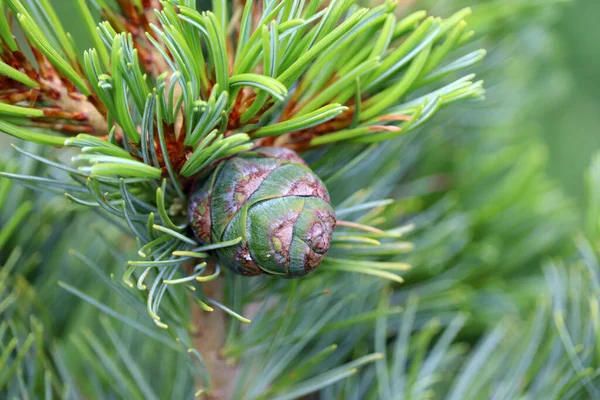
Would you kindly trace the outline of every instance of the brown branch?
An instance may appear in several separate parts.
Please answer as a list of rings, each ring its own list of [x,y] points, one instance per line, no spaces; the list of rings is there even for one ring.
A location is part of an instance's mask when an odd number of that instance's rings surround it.
[[[13,104],[19,103],[25,101],[30,101],[36,94],[33,90],[21,89],[15,89],[11,90],[5,90],[0,96],[0,102],[8,103]]]
[[[14,104],[29,102],[29,107],[41,109],[44,113],[46,118],[56,120],[65,120],[65,122],[56,124],[58,130],[73,133],[77,125],[72,123],[72,121],[82,122],[82,132],[98,135],[104,135],[108,133],[108,127],[105,108],[94,95],[88,97],[78,92],[70,81],[54,68],[45,55],[40,52],[35,46],[31,45],[31,49],[38,66],[38,71],[34,68],[30,61],[19,51],[12,52],[6,49],[1,58],[5,62],[12,67],[24,73],[40,86],[33,89],[26,87],[22,84],[5,77],[0,78],[0,102]],[[36,122],[36,126],[41,126],[40,122]]]
[[[93,134],[94,130],[92,127],[85,125],[62,123],[54,123],[43,121],[34,120],[31,122],[26,124],[25,126],[40,128],[49,129],[67,134],[71,134],[75,135],[81,133]]]
[[[210,392],[206,393],[202,398],[208,400],[231,400],[233,395],[235,377],[237,370],[237,366],[229,362],[223,358],[221,352],[225,343],[227,330],[226,325],[227,317],[223,311],[219,309],[215,309],[211,312],[206,312],[194,303],[192,305],[192,320],[194,325],[197,329],[194,339],[194,347],[201,355],[206,365],[210,378]],[[202,287],[206,296],[219,302],[223,302],[224,292],[224,281],[222,277],[215,280],[203,283]],[[206,389],[200,386],[199,389]]]
[[[66,115],[78,115],[77,120],[81,120],[85,121],[87,125],[91,126],[94,130],[94,135],[105,135],[108,131],[108,126],[106,118],[98,109],[91,100],[86,97],[77,93],[69,92],[62,83],[62,81],[58,79],[47,80],[41,79],[42,89],[44,92],[51,90],[55,93],[53,104],[60,109]]]

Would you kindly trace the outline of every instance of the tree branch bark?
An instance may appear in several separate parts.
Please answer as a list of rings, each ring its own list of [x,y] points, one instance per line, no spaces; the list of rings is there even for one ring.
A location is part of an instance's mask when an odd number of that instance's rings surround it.
[[[195,302],[192,306],[192,319],[197,331],[194,337],[194,347],[198,350],[206,364],[210,378],[210,388],[199,387],[198,389],[211,389],[202,398],[209,400],[231,400],[234,388],[233,384],[237,370],[237,365],[228,363],[222,356],[221,352],[225,344],[227,328],[226,327],[227,317],[223,311],[217,308],[211,312],[203,311]],[[223,302],[224,292],[224,281],[221,277],[214,280],[203,283],[202,287],[206,296],[219,302]]]

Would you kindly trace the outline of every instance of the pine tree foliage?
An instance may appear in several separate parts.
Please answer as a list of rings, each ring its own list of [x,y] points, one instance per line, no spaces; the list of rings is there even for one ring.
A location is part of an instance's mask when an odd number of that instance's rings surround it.
[[[191,271],[182,271],[182,263],[208,257],[207,251],[233,243],[218,243],[199,248],[186,234],[181,212],[190,178],[215,161],[266,142],[302,150],[337,142],[376,143],[418,127],[442,106],[463,99],[481,97],[481,82],[472,83],[472,74],[444,86],[439,80],[478,61],[484,53],[477,51],[450,62],[444,60],[449,52],[463,45],[471,36],[462,20],[470,11],[464,10],[447,19],[429,18],[422,11],[397,21],[392,2],[369,10],[356,7],[352,2],[313,3],[269,2],[259,5],[248,2],[229,18],[226,4],[215,1],[212,12],[199,13],[189,2],[120,4],[120,14],[101,2],[97,4],[108,21],[98,25],[96,47],[79,58],[69,35],[59,23],[50,3],[9,1],[2,19],[4,96],[2,131],[22,139],[48,145],[80,147],[83,153],[73,156],[74,166],[56,162],[17,147],[18,152],[50,166],[50,177],[7,173],[3,174],[29,187],[65,192],[74,203],[96,208],[119,227],[126,223],[136,236],[142,261],[129,261],[122,283],[104,275],[103,279],[113,290],[134,298],[123,283],[144,292],[142,305],[156,323],[182,342],[181,327],[189,328],[185,288],[204,311],[220,308],[242,323],[250,321],[215,298],[206,297],[197,283],[215,280],[221,270],[205,276],[206,263],[199,262]],[[331,301],[339,312],[344,302],[333,296],[321,299],[312,285],[301,289],[270,281],[253,283],[256,287],[228,276],[229,303],[242,308],[263,299],[264,308],[279,297],[295,299],[310,308],[328,310],[317,322],[312,314],[297,312],[299,321],[287,322],[277,333],[296,339],[295,352],[288,351],[289,341],[276,352],[273,346],[266,355],[262,379],[249,381],[251,397],[278,391],[313,390],[343,377],[363,364],[382,357],[374,353],[325,373],[326,369],[308,370],[313,379],[289,389],[300,374],[286,384],[275,385],[285,369],[307,356],[302,351],[315,335],[339,325],[343,327],[355,318],[370,320],[376,316],[366,306],[353,308],[351,315],[332,312]],[[361,260],[406,251],[410,246],[397,240],[408,230],[403,227],[384,230],[365,225],[389,204],[389,200],[364,201],[367,191],[340,201],[337,213],[363,219],[347,224],[360,233],[341,233],[324,269],[337,276],[342,272],[357,272],[402,282],[400,277],[391,272],[408,268],[405,263]],[[35,64],[26,58],[11,32],[13,14],[33,53]],[[239,328],[234,322],[224,354],[235,360]],[[115,315],[113,310],[64,282],[62,288],[91,302],[103,311]],[[85,21],[94,32],[90,9],[84,2],[77,2]],[[250,334],[244,336],[245,347],[261,346],[263,337]],[[69,133],[87,132],[66,140],[48,131]],[[81,260],[96,272],[102,270],[79,252]],[[168,303],[167,317],[159,318],[159,303]],[[337,352],[342,360],[353,348],[348,346]],[[370,39],[379,42],[375,48],[364,47]],[[367,297],[373,290],[359,291]]]
[[[211,12],[198,13],[191,2],[138,3],[132,7],[121,4],[121,15],[99,3],[102,13],[110,17],[97,28],[97,47],[78,58],[63,28],[46,25],[35,15],[55,15],[49,3],[8,2],[33,50],[39,69],[23,58],[20,46],[11,36],[8,22],[3,23],[4,61],[7,89],[20,93],[2,105],[7,119],[1,129],[9,135],[46,144],[79,147],[83,153],[73,156],[74,167],[41,160],[70,174],[68,181],[25,176],[10,176],[28,184],[50,186],[78,204],[100,208],[128,225],[139,241],[139,254],[144,260],[131,260],[123,280],[131,287],[148,288],[148,310],[156,324],[166,329],[157,310],[168,285],[211,280],[221,272],[205,276],[207,251],[236,244],[235,240],[200,247],[188,237],[183,212],[190,179],[218,160],[267,142],[300,150],[339,142],[376,143],[413,130],[431,117],[440,107],[461,100],[482,97],[481,82],[473,82],[471,73],[444,86],[440,80],[477,62],[485,54],[480,49],[447,62],[448,53],[463,46],[472,35],[462,20],[470,13],[467,8],[443,20],[418,12],[397,21],[393,2],[363,10],[349,1],[300,3],[296,1],[268,2],[258,6],[251,2],[230,11],[225,3],[215,1]],[[354,242],[365,248],[388,240],[388,253],[399,233],[393,230],[363,229],[357,232],[340,232],[333,245],[344,250]],[[349,259],[328,258],[328,268],[375,275],[401,281],[392,271],[404,266],[395,264],[362,264]],[[387,201],[356,204],[361,201],[350,197],[338,203],[338,215],[385,205]],[[43,127],[57,131],[88,132],[68,139],[24,128]],[[198,260],[190,273],[181,277],[181,264]],[[86,21],[91,23],[90,11],[85,3],[77,2]],[[215,299],[198,299],[207,302],[230,311]],[[374,49],[364,44],[376,40]],[[22,105],[28,99],[33,107]]]
[[[192,346],[193,335],[196,330],[189,319],[186,298],[170,299],[163,304],[164,313],[169,315],[170,336],[155,328],[146,316],[147,306],[141,292],[129,290],[119,278],[127,257],[115,249],[125,236],[116,230],[107,232],[101,225],[91,226],[100,236],[86,249],[69,251],[68,246],[72,245],[71,234],[82,236],[89,230],[90,216],[67,208],[66,215],[58,215],[55,211],[66,205],[63,200],[43,214],[50,218],[56,242],[40,237],[40,243],[31,243],[25,252],[35,255],[37,271],[30,271],[32,263],[19,263],[17,257],[24,251],[14,246],[2,268],[7,289],[3,294],[3,343],[7,365],[7,393],[23,396],[46,393],[64,398],[94,397],[160,398],[181,393],[181,398],[190,398],[198,387],[207,386],[208,381],[201,357]],[[241,334],[239,324],[231,323],[228,344],[222,351],[230,361],[240,360],[243,366],[237,383],[238,395],[250,398],[294,398],[297,394],[314,392],[355,372],[357,368],[380,359],[383,354],[356,349],[369,333],[371,324],[378,316],[399,314],[402,310],[398,307],[376,310],[383,283],[378,279],[364,279],[353,285],[357,290],[353,295],[345,290],[356,279],[351,275],[336,283],[329,274],[304,285],[277,280],[249,286],[246,279],[237,276],[229,284],[232,304],[236,304],[238,293],[248,293],[254,303],[263,305],[253,318],[255,322]],[[66,261],[70,266],[48,278],[40,259],[59,256],[58,266]],[[30,280],[48,286],[49,295],[36,286],[25,292],[19,285],[33,286]],[[73,304],[74,295],[98,310],[92,313],[80,303]],[[347,335],[348,330],[356,328],[357,324],[363,325],[364,335]],[[19,214],[3,204],[4,218]],[[63,290],[58,298],[46,301],[55,294],[56,281]],[[33,346],[32,341],[36,334],[48,339]],[[13,231],[12,242],[20,243],[25,241]],[[21,151],[39,154],[41,149],[28,148]],[[12,164],[17,166],[28,159],[24,156]],[[22,197],[14,195],[10,197],[18,205]],[[3,179],[6,190],[11,184],[10,180]],[[183,292],[175,290],[169,292],[173,297]],[[23,173],[42,173],[26,168]],[[177,385],[177,392],[169,393],[173,385]],[[29,209],[40,205],[24,203]],[[265,334],[273,339],[269,342],[264,341]],[[53,333],[42,336],[42,329]],[[99,312],[109,317],[96,318]],[[273,309],[271,303],[283,305]],[[21,217],[20,224],[29,223]],[[42,224],[46,219],[36,217]],[[31,233],[23,231],[24,238]]]
[[[447,323],[438,318],[419,322],[418,303],[415,297],[410,298],[402,318],[393,328],[396,333],[395,341],[387,342],[388,321],[383,317],[378,321],[375,346],[387,350],[388,362],[365,371],[363,378],[332,390],[331,398],[404,398],[476,399],[481,398],[511,399],[518,398],[540,398],[555,399],[596,398],[600,387],[598,354],[596,348],[598,333],[598,294],[599,287],[598,250],[592,248],[585,238],[578,239],[580,255],[567,262],[549,261],[544,267],[546,286],[538,296],[538,305],[535,311],[519,318],[507,317],[485,335],[470,352],[466,345],[456,340],[461,330],[466,329],[468,318],[466,313],[455,314]],[[544,284],[538,280],[535,286],[542,290]]]
[[[423,124],[443,105],[482,94],[470,75],[447,80],[482,57],[481,40],[472,44],[462,21],[468,14],[438,10],[444,21],[394,9],[390,2],[363,12],[350,1],[334,1],[325,9],[317,2],[247,2],[237,9],[216,1],[210,14],[195,12],[191,2],[120,1],[118,9],[104,2],[75,1],[97,47],[81,57],[47,1],[4,1],[8,8],[0,22],[4,83],[12,85],[0,102],[1,130],[21,139],[74,149],[50,150],[17,142],[18,157],[1,168],[19,187],[0,177],[0,392],[10,398],[188,398],[212,390],[206,362],[196,349],[199,324],[191,317],[197,309],[224,309],[229,315],[222,354],[238,371],[223,377],[234,390],[232,398],[293,399],[316,393],[322,399],[409,398],[594,398],[600,389],[596,343],[599,335],[597,225],[598,162],[589,170],[590,207],[586,237],[577,237],[577,254],[569,251],[574,223],[570,204],[544,174],[544,151],[528,126],[502,126],[502,120],[528,121],[529,111],[517,95],[530,92],[536,65],[522,65],[529,58],[509,44],[482,43],[493,51],[482,71],[492,85],[507,81],[511,71],[530,71],[501,92],[493,87],[490,96],[503,102],[441,111],[434,124]],[[186,237],[181,212],[188,177],[216,160],[248,148],[253,142],[284,145],[300,150],[330,190],[339,217],[362,228],[338,230],[337,242],[315,275],[295,281],[263,277],[254,280],[223,273],[224,299],[207,297],[201,261],[203,251]],[[525,0],[500,8],[504,2],[490,2],[470,17],[478,31],[496,33],[501,20],[517,21],[512,27],[540,23],[531,19],[542,11]],[[36,62],[27,64],[19,50],[30,46],[10,35],[11,18],[33,46]],[[67,200],[33,192],[22,187],[68,193]],[[107,22],[96,28],[93,17],[99,9]],[[184,149],[186,156],[174,162],[173,149]],[[515,32],[521,38],[539,37],[524,30]],[[544,264],[542,277],[539,267],[547,254],[557,256]],[[172,137],[188,140],[182,148]],[[516,235],[520,248],[510,246]]]
[[[302,308],[294,311],[288,307],[270,315],[264,310],[257,313],[257,321],[243,337],[243,341],[230,343],[226,351],[229,357],[242,357],[246,369],[238,390],[250,398],[294,398],[326,387],[337,380],[355,375],[357,367],[381,359],[382,353],[359,356],[361,347],[372,341],[373,348],[387,353],[389,365],[369,367],[362,376],[322,391],[323,398],[395,398],[401,392],[408,398],[421,398],[447,392],[447,398],[516,398],[587,398],[596,391],[597,361],[599,263],[593,244],[582,237],[577,240],[580,255],[565,262],[551,261],[544,266],[547,289],[540,292],[534,318],[507,317],[470,352],[457,335],[467,327],[468,315],[460,312],[445,322],[442,317],[423,320],[418,299],[413,295],[404,308],[389,308],[390,293],[381,287],[380,281],[371,279],[357,286],[356,296],[343,302],[334,296],[314,293],[304,296],[295,289],[289,293],[302,301],[289,300],[287,305],[300,304],[317,311],[317,315]],[[29,244],[27,248],[11,247],[3,266],[3,361],[3,384],[8,383],[6,391],[20,397],[44,393],[47,399],[57,392],[62,399],[86,395],[101,398],[113,393],[117,396],[131,398],[160,398],[171,395],[191,396],[195,367],[186,363],[183,348],[177,351],[177,342],[148,326],[142,299],[133,299],[106,270],[98,265],[118,265],[105,247],[93,243],[86,252],[95,262],[80,254],[74,255],[83,265],[73,265],[63,274],[71,279],[90,269],[76,286],[60,283],[66,291],[82,297],[114,319],[86,317],[65,293],[51,303],[36,301],[48,297],[43,288],[50,278],[40,261],[47,256],[65,255],[60,249],[72,244],[69,237],[59,234],[65,227],[73,233],[89,225],[88,217],[70,209],[60,216],[54,203],[39,221],[47,235],[59,239]],[[591,198],[598,192],[597,161],[590,171]],[[265,326],[278,331],[273,342],[264,343]],[[375,311],[346,317],[346,312],[362,307]],[[106,303],[101,303],[88,295],[109,292]],[[13,211],[13,204],[3,204],[2,210],[9,216],[22,215]],[[7,242],[26,243],[3,230]],[[156,351],[148,351],[148,345],[161,349],[160,364],[156,364]],[[350,354],[356,357],[355,361],[338,366]],[[290,371],[285,359],[300,361]],[[589,217],[600,222],[600,217],[591,207]],[[322,374],[304,380],[310,373],[321,370]],[[33,206],[14,196],[15,203]],[[397,335],[395,341],[386,339],[392,331]],[[332,294],[341,291],[328,284]],[[137,308],[136,314],[122,313]],[[34,254],[20,262],[24,254]],[[12,184],[3,180],[4,189]],[[97,282],[86,285],[94,276]],[[285,393],[274,395],[284,387]],[[305,356],[298,354],[310,348]]]
[[[14,185],[10,180],[2,178],[1,269],[0,313],[1,373],[0,393],[8,398],[70,398],[119,396],[125,398],[162,398],[170,394],[183,396],[194,390],[193,367],[183,348],[167,336],[153,330],[154,325],[132,313],[129,305],[135,298],[120,299],[97,282],[110,282],[110,274],[120,274],[123,260],[118,248],[124,236],[115,229],[103,227],[93,216],[73,207],[68,201],[50,196],[41,196],[31,202],[31,191]],[[2,166],[4,170],[32,174],[40,174],[39,164],[26,157],[19,157]],[[102,304],[103,310],[113,319],[91,317],[85,302],[74,302],[69,290],[83,295],[93,304]],[[74,237],[83,237],[91,231],[99,233],[95,239],[80,242],[79,252],[71,248]],[[156,354],[147,349],[161,347],[161,364],[156,363]],[[36,154],[43,154],[40,146],[25,145],[26,149]],[[58,290],[57,282],[69,280],[59,285],[68,290]],[[140,341],[139,332],[146,333],[145,340]],[[94,270],[96,263],[102,264],[103,268]],[[105,236],[120,239],[109,240]],[[173,382],[177,388],[169,387]]]

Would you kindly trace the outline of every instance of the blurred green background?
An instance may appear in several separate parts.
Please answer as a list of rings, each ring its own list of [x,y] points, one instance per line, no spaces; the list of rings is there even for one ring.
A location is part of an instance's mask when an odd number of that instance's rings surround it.
[[[584,194],[582,175],[590,162],[590,158],[600,147],[600,47],[598,43],[600,36],[600,25],[597,20],[600,15],[600,2],[595,0],[576,0],[566,6],[553,26],[553,31],[556,36],[556,43],[550,43],[558,48],[557,54],[561,57],[556,60],[568,75],[569,83],[568,89],[558,98],[553,107],[541,110],[538,117],[550,150],[549,170],[551,174],[560,180],[567,193],[576,198],[581,205]]]

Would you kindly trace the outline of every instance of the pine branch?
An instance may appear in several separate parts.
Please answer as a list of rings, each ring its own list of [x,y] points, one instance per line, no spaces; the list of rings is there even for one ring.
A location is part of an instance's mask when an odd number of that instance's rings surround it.
[[[210,379],[208,388],[204,388],[202,383],[196,385],[202,393],[207,392],[207,399],[231,399],[234,388],[231,383],[236,378],[236,365],[223,358],[221,352],[227,340],[223,333],[227,331],[226,314],[221,310],[215,310],[211,307],[210,312],[199,307],[195,307],[192,316],[193,325],[197,327],[197,332],[194,333],[194,347],[201,355],[205,363]],[[224,302],[224,282],[222,277],[203,285],[204,295],[220,303]]]
[[[79,58],[69,37],[48,2],[9,0],[10,14],[0,1],[1,58],[0,114],[7,117],[0,129],[11,136],[40,143],[80,148],[70,164],[62,164],[23,149],[17,151],[56,170],[48,177],[33,173],[2,174],[31,187],[63,192],[71,202],[91,208],[136,237],[139,259],[130,258],[120,282],[107,277],[93,261],[81,255],[76,257],[138,310],[145,309],[155,324],[181,340],[187,350],[196,345],[201,361],[208,367],[210,378],[202,376],[202,388],[210,387],[209,396],[236,397],[231,386],[233,363],[241,361],[240,348],[254,347],[266,366],[259,376],[241,365],[238,391],[247,388],[250,397],[273,396],[289,398],[310,393],[358,372],[358,368],[378,360],[382,354],[360,352],[342,332],[355,321],[371,321],[394,311],[384,307],[372,314],[372,307],[383,284],[369,275],[399,283],[409,266],[397,259],[413,247],[403,236],[409,231],[398,211],[401,205],[382,196],[388,179],[401,173],[396,166],[366,189],[342,181],[340,172],[358,166],[364,158],[376,153],[374,144],[402,135],[424,124],[441,108],[461,100],[480,99],[484,91],[472,74],[450,78],[480,61],[485,53],[480,50],[461,56],[455,55],[472,37],[463,20],[471,11],[464,9],[446,19],[428,17],[422,11],[397,20],[393,2],[363,10],[351,1],[297,3],[290,1],[245,4],[229,11],[225,2],[213,2],[212,12],[198,12],[193,1],[120,2],[118,11],[99,0],[95,3],[105,19],[96,29],[86,2],[76,2],[96,46]],[[340,155],[341,170],[321,176],[331,185],[344,185],[333,200],[338,215],[345,217],[332,238],[330,253],[321,266],[322,275],[302,289],[261,280],[252,287],[255,296],[242,297],[227,285],[225,295],[218,287],[228,275],[215,260],[217,252],[233,248],[246,238],[230,237],[199,244],[190,231],[186,204],[193,184],[221,162],[264,144]],[[75,341],[78,349],[102,379],[116,379],[119,395],[147,396],[142,380],[128,358],[122,360],[133,374],[128,377],[106,352],[93,331],[86,331]],[[262,304],[264,327],[277,326],[278,339],[273,347],[265,350],[260,327],[241,339],[237,323],[250,321],[238,313],[256,302]],[[286,374],[298,361],[310,366],[316,356],[309,351],[317,340],[342,342],[327,372],[325,364]],[[148,334],[151,330],[66,282],[62,287],[107,314]],[[181,331],[190,330],[188,298],[203,309],[197,317],[204,340],[194,343]],[[12,16],[29,39],[38,67],[24,57],[12,34]],[[274,287],[281,299],[290,294],[299,304],[289,302],[291,316],[274,311],[266,293]],[[365,291],[357,299],[340,301],[340,294],[354,278],[361,281]],[[321,299],[315,285],[338,281],[335,298]],[[224,322],[222,310],[234,319],[228,340],[223,342]],[[109,324],[103,324],[114,348],[123,348]],[[309,312],[296,309],[303,301],[312,308]],[[356,146],[357,152],[345,151],[341,144]],[[341,310],[346,301],[354,304],[352,311]],[[324,166],[334,171],[334,163]],[[139,289],[132,294],[126,287]]]
[[[57,166],[70,174],[70,183],[25,176],[9,176],[29,185],[52,185],[58,190],[68,189],[67,197],[75,203],[101,209],[128,226],[138,239],[141,261],[131,261],[123,280],[132,287],[131,276],[137,276],[139,289],[148,287],[148,310],[158,326],[163,326],[157,311],[167,286],[204,278],[200,266],[188,277],[176,278],[182,263],[197,257],[200,265],[208,252],[236,244],[235,240],[200,248],[188,237],[183,205],[194,176],[223,159],[254,147],[256,143],[277,136],[276,144],[300,148],[348,140],[365,143],[389,139],[424,123],[440,107],[461,98],[479,97],[481,83],[471,83],[472,75],[397,106],[408,94],[425,84],[431,85],[456,67],[438,69],[447,53],[462,45],[465,25],[461,20],[470,12],[465,9],[445,20],[430,18],[419,12],[396,22],[393,3],[362,10],[343,2],[294,8],[289,3],[269,4],[263,10],[247,2],[241,17],[242,25],[233,49],[227,42],[225,32],[229,32],[226,7],[217,1],[212,12],[199,13],[186,2],[161,4],[154,25],[148,15],[152,4],[121,5],[124,20],[102,2],[99,9],[109,19],[97,28],[102,45],[85,53],[82,61],[74,56],[69,42],[54,50],[49,42],[35,42],[32,47],[44,50],[43,71],[33,71],[30,64],[14,64],[9,71],[15,79],[24,74],[31,80],[50,72],[64,84],[72,81],[68,98],[97,104],[107,126],[100,131],[90,116],[81,116],[95,133],[111,131],[108,136],[96,138],[85,134],[64,141],[64,145],[82,148],[82,154],[72,158],[78,168]],[[325,269],[374,275],[402,282],[394,272],[406,268],[404,263],[364,263],[352,261],[347,256],[375,257],[403,253],[407,248],[392,231],[355,229],[362,224],[339,230],[333,244],[340,256],[323,265]],[[18,119],[2,128],[9,134],[43,143],[62,144],[61,139],[42,132],[30,133],[17,125],[35,124],[41,128],[49,125],[44,121],[27,122],[26,113],[39,113],[19,107]],[[36,26],[29,10],[36,6],[11,0],[11,8],[21,16],[22,29],[39,41],[49,26]],[[142,52],[150,47],[161,56],[168,69],[158,74],[148,70]],[[379,38],[373,52],[359,52],[350,60],[344,56],[369,38]],[[88,26],[91,20],[88,7],[80,2],[79,7]],[[153,270],[159,271],[153,284],[145,285],[146,276]],[[55,115],[67,122],[71,105]],[[60,122],[60,131],[76,131],[75,125]],[[478,60],[477,56],[459,67],[466,68]],[[315,75],[322,70],[329,71],[316,82]],[[54,11],[44,2],[43,9],[50,16]],[[11,37],[5,35],[6,47],[11,47]],[[60,26],[57,36],[67,35]],[[349,131],[343,129],[350,124],[357,126]],[[56,162],[41,160],[56,168]],[[9,78],[8,83],[25,85]],[[358,79],[359,85],[345,85]]]

